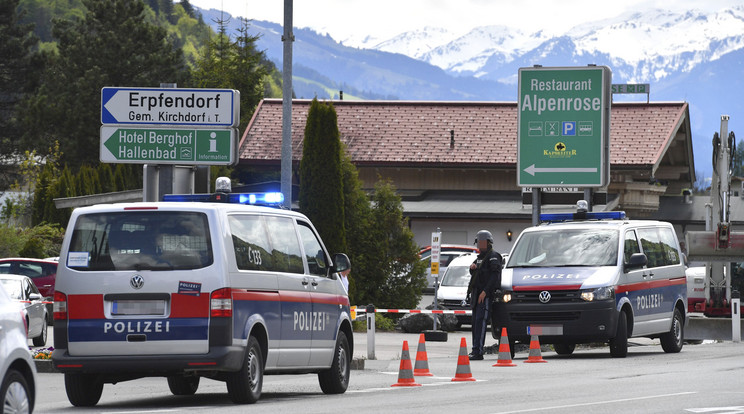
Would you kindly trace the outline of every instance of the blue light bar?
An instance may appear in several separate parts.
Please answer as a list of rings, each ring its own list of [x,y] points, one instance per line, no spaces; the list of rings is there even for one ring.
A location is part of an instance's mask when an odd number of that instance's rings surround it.
[[[167,194],[163,196],[163,201],[170,202],[206,202],[210,200],[211,194]]]
[[[170,202],[223,202],[241,204],[267,206],[280,206],[284,201],[284,195],[279,192],[269,192],[265,193],[225,193],[203,194],[168,194],[163,196],[163,201]]]
[[[266,193],[240,193],[230,194],[230,198],[229,202],[237,202],[241,204],[260,205],[281,205],[284,201],[284,197],[283,193],[277,192],[268,192]]]
[[[612,211],[608,212],[588,212],[566,213],[560,213],[540,214],[540,221],[545,222],[576,221],[574,220],[603,220],[601,219],[620,220],[625,219],[626,215],[624,211]]]

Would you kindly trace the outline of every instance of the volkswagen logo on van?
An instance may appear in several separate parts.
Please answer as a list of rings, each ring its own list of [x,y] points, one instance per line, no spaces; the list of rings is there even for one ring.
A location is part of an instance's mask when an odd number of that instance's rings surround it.
[[[130,280],[130,286],[135,289],[139,289],[143,287],[144,283],[144,279],[141,275],[137,274],[135,274]]]
[[[538,298],[541,303],[548,303],[551,299],[551,295],[549,291],[543,291],[539,294]]]

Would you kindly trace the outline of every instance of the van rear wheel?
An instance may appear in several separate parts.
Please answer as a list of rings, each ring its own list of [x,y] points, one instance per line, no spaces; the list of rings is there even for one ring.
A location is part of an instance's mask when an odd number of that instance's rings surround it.
[[[610,353],[612,357],[619,358],[625,358],[627,355],[628,344],[627,323],[627,317],[625,313],[621,311],[618,318],[616,336],[609,341]]]
[[[95,375],[66,373],[64,376],[66,393],[71,404],[78,407],[84,407],[95,406],[101,397],[104,383]]]
[[[332,366],[328,369],[318,373],[318,378],[322,391],[326,394],[337,394],[344,393],[348,386],[350,374],[350,356],[348,340],[344,332],[339,331],[333,358]]]
[[[255,337],[250,336],[248,340],[247,349],[242,368],[237,372],[229,375],[226,382],[229,396],[234,403],[238,404],[253,403],[257,402],[261,395],[262,387],[264,364],[261,349],[258,342]]]
[[[188,377],[184,376],[171,376],[167,378],[168,385],[172,394],[180,396],[191,395],[195,394],[198,388],[200,380],[200,377],[196,376],[192,376]]]
[[[679,309],[674,309],[672,324],[669,332],[661,336],[660,340],[663,350],[668,353],[676,353],[680,352],[683,346],[683,342],[684,336],[683,331],[684,327],[684,323],[682,315]]]

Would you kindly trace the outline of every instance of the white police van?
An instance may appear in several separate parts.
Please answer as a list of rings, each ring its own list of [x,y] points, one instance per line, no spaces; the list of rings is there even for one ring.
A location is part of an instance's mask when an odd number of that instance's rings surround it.
[[[302,214],[286,210],[250,205],[283,200],[268,194],[222,194],[166,197],[167,202],[102,205],[75,209],[63,241],[56,282],[53,365],[64,373],[67,396],[74,406],[93,406],[99,401],[104,383],[113,383],[145,377],[164,376],[174,395],[194,395],[201,377],[225,381],[230,398],[237,403],[253,403],[260,398],[264,374],[317,373],[323,393],[344,393],[348,385],[353,344],[349,299],[337,273],[351,266],[345,254],[329,255],[311,222]],[[192,202],[207,199],[213,202]]]
[[[502,273],[501,291],[496,295],[492,317],[493,334],[496,339],[502,327],[506,327],[510,342],[528,342],[531,335],[539,335],[540,343],[553,344],[557,354],[572,354],[577,343],[609,342],[612,357],[626,357],[629,337],[659,338],[665,352],[679,352],[683,345],[683,331],[687,310],[685,267],[678,240],[671,224],[657,221],[627,220],[623,212],[588,213],[581,210],[574,214],[541,214],[543,224],[524,230],[517,240]]]

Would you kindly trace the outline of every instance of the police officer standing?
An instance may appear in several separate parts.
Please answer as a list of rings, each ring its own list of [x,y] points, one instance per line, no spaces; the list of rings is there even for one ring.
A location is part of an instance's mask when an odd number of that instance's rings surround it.
[[[479,253],[476,259],[470,266],[471,277],[467,292],[468,298],[471,298],[472,314],[472,351],[469,356],[470,360],[483,360],[485,337],[492,304],[493,292],[501,286],[502,256],[493,249],[493,238],[490,232],[486,230],[482,230],[477,233],[476,241]]]

